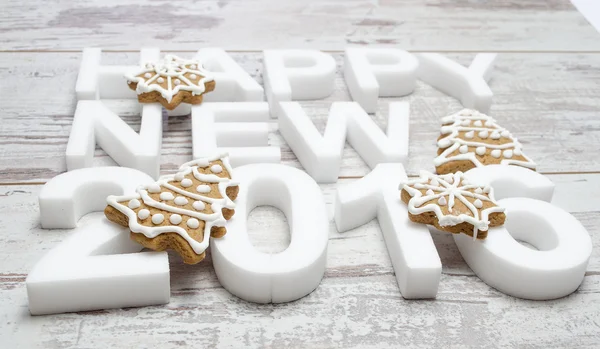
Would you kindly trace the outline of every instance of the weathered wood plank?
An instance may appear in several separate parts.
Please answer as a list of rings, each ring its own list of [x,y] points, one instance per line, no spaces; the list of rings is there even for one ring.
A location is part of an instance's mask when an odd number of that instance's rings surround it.
[[[479,50],[496,51],[600,51],[598,34],[568,1],[475,1],[420,0],[386,1],[352,0],[343,2],[308,0],[279,1],[275,0],[238,1],[234,0],[175,1],[113,0],[86,0],[73,3],[54,0],[34,3],[15,0],[6,0],[0,6],[4,17],[0,25],[2,50],[77,50],[91,45],[121,50],[136,50],[140,44],[157,46],[172,50],[194,50],[199,47],[216,46],[238,50],[261,50],[267,48],[313,48],[329,50],[341,50],[350,45],[366,45],[395,46],[410,50],[443,51]]]
[[[600,107],[600,101],[597,97],[600,86],[600,54],[500,54],[491,83],[495,95],[492,113],[502,124],[512,130],[525,146],[526,153],[539,163],[539,170],[543,172],[579,172],[600,171],[600,159],[589,152],[600,147],[600,120],[596,115]],[[80,57],[80,53],[0,53],[0,75],[0,81],[14,81],[14,85],[1,84],[2,122],[0,126],[0,183],[45,181],[66,170],[64,154],[75,107],[74,88]],[[435,142],[439,132],[438,117],[460,109],[459,102],[420,82],[414,94],[404,98],[381,98],[379,104],[380,112],[373,117],[381,127],[385,127],[389,101],[411,101],[410,159],[407,169],[410,174],[415,174],[421,169],[433,170],[432,159],[436,153]],[[163,171],[172,171],[180,164],[191,159],[191,123],[189,117],[174,117],[165,122],[163,142]],[[334,54],[338,64],[335,94],[324,100],[301,102],[318,129],[323,132],[326,123],[328,110],[332,102],[350,100],[341,72],[342,55]],[[368,168],[353,149],[346,145],[341,176],[361,176],[369,172]],[[233,57],[261,84],[262,58],[261,53],[232,53]],[[139,128],[139,120],[137,102],[105,101],[135,129]],[[273,121],[270,143],[282,147],[282,162],[292,166],[301,167],[296,158],[277,131],[276,121]],[[105,53],[106,63],[136,64],[138,55],[134,53]],[[97,164],[113,163],[102,150],[97,150]],[[463,64],[468,64],[473,54],[450,54]]]
[[[37,198],[41,185],[21,186],[0,186],[0,314],[2,343],[8,347],[49,348],[62,347],[151,346],[159,343],[166,348],[197,344],[203,347],[320,347],[375,348],[404,346],[413,347],[446,347],[450,342],[457,346],[494,347],[498,346],[543,348],[554,347],[592,347],[599,342],[597,311],[600,299],[600,211],[582,212],[590,205],[598,208],[599,197],[591,194],[589,203],[578,203],[561,195],[555,197],[554,204],[570,208],[591,234],[595,247],[584,282],[577,292],[566,298],[545,302],[532,302],[509,297],[491,288],[478,279],[462,259],[450,235],[437,233],[433,238],[443,263],[443,273],[437,300],[407,301],[401,298],[379,228],[376,220],[341,235],[331,223],[326,276],[315,292],[298,301],[282,305],[257,305],[237,299],[221,287],[214,273],[210,257],[198,266],[183,265],[177,256],[170,254],[172,295],[170,304],[162,306],[31,317],[28,312],[24,281],[27,273],[40,257],[69,234],[69,230],[43,230],[39,228]],[[249,225],[253,242],[260,250],[270,253],[283,250],[289,242],[286,223],[282,214],[273,208],[263,207],[251,215]],[[557,184],[557,193],[578,191],[584,179],[593,188],[600,188],[600,175],[551,175],[551,179]],[[330,216],[332,216],[335,185],[322,185]],[[93,217],[96,213],[83,218],[81,224]],[[343,179],[340,184],[353,181]]]
[[[600,305],[598,276],[588,277],[578,293],[556,301],[534,302],[507,297],[491,289],[474,277],[442,276],[442,287],[436,301],[404,301],[398,293],[394,276],[387,275],[356,278],[326,278],[315,292],[298,301],[281,305],[253,305],[236,298],[220,287],[194,288],[174,293],[168,306],[121,309],[30,318],[24,302],[24,284],[2,293],[2,317],[10,321],[0,331],[7,347],[45,348],[146,347],[177,348],[181,347],[240,348],[279,348],[283,347],[340,348],[385,348],[408,347],[463,348],[467,346],[481,348],[509,347],[546,348],[596,348],[599,340],[597,328],[597,309]]]

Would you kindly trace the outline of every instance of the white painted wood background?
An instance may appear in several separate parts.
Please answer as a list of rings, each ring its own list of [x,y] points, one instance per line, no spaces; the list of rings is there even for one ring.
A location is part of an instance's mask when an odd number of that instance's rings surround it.
[[[454,347],[595,348],[600,346],[600,145],[600,36],[567,1],[367,0],[326,1],[306,0],[205,1],[89,0],[74,2],[6,0],[0,2],[0,277],[0,348],[188,347],[209,348],[307,347],[316,348]],[[349,45],[397,46],[412,51],[444,52],[465,65],[479,51],[500,51],[491,86],[495,94],[492,114],[519,137],[528,153],[557,186],[553,203],[573,213],[591,233],[595,248],[583,283],[577,292],[560,300],[544,302],[526,301],[507,296],[482,283],[463,261],[450,235],[433,236],[444,266],[437,300],[408,301],[401,298],[377,222],[373,221],[350,232],[339,234],[331,221],[327,274],[316,292],[294,303],[275,305],[255,305],[236,298],[220,287],[209,258],[198,266],[187,266],[171,253],[171,303],[164,306],[112,310],[33,317],[28,314],[24,279],[38,259],[70,233],[66,230],[40,230],[37,197],[43,183],[65,170],[64,154],[75,105],[74,87],[82,47],[95,46],[110,50],[103,56],[105,63],[136,63],[140,46],[157,46],[164,50],[192,52],[200,47],[219,46],[235,51],[232,56],[261,83],[262,48],[314,48],[332,52],[340,65],[340,50]],[[379,100],[380,112],[373,117],[383,127],[389,101],[404,100],[411,101],[410,160],[407,171],[414,175],[421,169],[432,169],[439,117],[460,108],[458,102],[421,83],[414,94],[405,98]],[[262,251],[275,253],[284,249],[289,240],[285,218],[277,209],[259,208],[250,217],[253,242]],[[189,116],[165,119],[163,149],[163,173],[172,172],[179,164],[192,158]],[[353,150],[346,146],[342,174],[337,185],[322,185],[331,217],[336,186],[355,180],[369,171]],[[301,103],[310,110],[316,126],[323,131],[330,102],[350,100],[342,78],[338,73],[336,93],[328,99]],[[140,128],[135,102],[105,101],[135,128]],[[282,146],[283,164],[301,167],[273,123],[270,143]],[[96,151],[98,165],[112,163],[101,149]]]

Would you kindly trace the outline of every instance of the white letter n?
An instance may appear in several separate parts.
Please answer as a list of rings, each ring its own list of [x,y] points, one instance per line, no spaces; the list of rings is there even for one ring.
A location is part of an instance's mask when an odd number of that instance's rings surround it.
[[[81,100],[77,104],[72,127],[66,151],[67,170],[91,167],[96,143],[116,162],[121,166],[133,168],[146,173],[156,179],[159,175],[160,165],[160,153],[162,141],[162,107],[159,103],[143,104],[141,114],[142,118],[139,135],[116,114],[107,108],[101,100]]]

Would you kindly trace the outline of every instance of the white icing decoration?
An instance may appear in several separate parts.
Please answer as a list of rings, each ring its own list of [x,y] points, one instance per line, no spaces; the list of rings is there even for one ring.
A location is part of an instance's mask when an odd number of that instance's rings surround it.
[[[141,205],[140,201],[136,199],[133,199],[129,201],[128,206],[131,209],[135,209],[140,207]]]
[[[500,133],[497,131],[493,131],[490,136],[491,139],[500,139]]]
[[[451,145],[451,142],[447,139],[440,139],[438,142],[438,147],[443,148],[447,147]]]
[[[159,213],[152,215],[152,223],[156,225],[161,224],[164,220],[164,215]]]
[[[218,174],[222,172],[223,170],[223,169],[220,165],[216,164],[214,165],[212,165],[210,169],[212,173]]]
[[[439,183],[436,178],[433,178],[430,183],[432,186],[438,186],[439,184]]]
[[[148,218],[150,214],[150,211],[147,209],[141,209],[138,213],[138,217],[143,220]]]
[[[149,73],[145,73],[144,76],[147,80],[149,78],[153,75]]]
[[[481,120],[476,120],[473,124],[473,125],[478,127],[482,127],[483,125]]]
[[[193,209],[197,211],[202,211],[206,208],[206,204],[204,202],[200,201],[194,201],[194,203],[192,205]]]
[[[509,150],[505,150],[503,153],[504,158],[512,158],[513,154],[513,151]]]
[[[459,152],[463,154],[468,152],[468,147],[467,145],[463,145],[459,147]]]
[[[194,209],[198,211],[202,211],[204,210],[206,206],[204,202],[200,201],[195,201],[192,205]]]
[[[138,95],[144,93],[156,91],[164,98],[170,103],[174,95],[181,91],[187,91],[192,92],[192,95],[201,95],[206,91],[205,83],[212,81],[213,79],[208,71],[203,68],[201,62],[197,60],[185,60],[173,55],[166,55],[163,59],[155,63],[151,63],[141,67],[139,71],[125,75],[127,80],[137,83],[136,91]],[[191,81],[184,76],[189,73],[202,76],[198,81]],[[163,84],[165,77],[169,81],[167,89],[158,84]],[[145,78],[146,73],[156,73],[152,78]],[[170,82],[174,80],[174,88]]]
[[[195,229],[199,227],[199,221],[195,218],[191,218],[186,222],[187,226],[193,229]],[[210,236],[210,233],[209,234]]]
[[[462,126],[469,126],[470,124],[470,120],[466,119],[467,120],[463,120],[461,123]]]
[[[483,188],[473,184],[464,185],[463,173],[459,171],[453,174],[441,176],[437,176],[426,171],[421,171],[420,178],[409,181],[402,188],[407,191],[411,197],[408,203],[408,210],[411,214],[416,215],[427,212],[434,212],[438,220],[439,226],[455,226],[461,223],[466,222],[473,225],[473,238],[476,239],[478,231],[487,231],[489,227],[489,222],[488,218],[490,213],[499,212],[504,212],[504,209],[496,205],[491,187],[487,186]],[[451,213],[456,199],[470,210],[472,215],[462,214],[457,215],[445,214],[441,210],[440,206],[448,205],[448,212]],[[479,212],[477,205],[469,201],[467,198],[473,198],[480,201],[483,208],[483,201],[492,202],[496,206],[489,207]],[[420,190],[415,189],[418,183],[434,191],[433,195],[428,194],[424,195]],[[428,182],[433,178],[437,178],[439,182],[440,186],[433,186]],[[437,199],[438,205],[429,202]],[[481,191],[488,194],[484,195]]]
[[[457,113],[442,118],[442,123],[441,132],[444,137],[437,141],[438,147],[444,151],[434,159],[434,165],[438,167],[448,162],[465,160],[470,161],[477,167],[485,166],[476,155],[483,156],[490,150],[490,154],[498,159],[502,157],[502,151],[510,149],[516,155],[523,156],[524,160],[519,160],[512,158],[504,158],[500,160],[500,164],[511,165],[517,165],[529,168],[535,169],[536,164],[522,153],[521,144],[505,129],[496,124],[494,119],[484,114],[465,109]],[[481,139],[489,137],[491,133],[493,139],[498,136],[510,139],[506,143],[500,144],[491,144],[481,140],[473,140],[476,131]],[[466,145],[471,150],[465,153],[460,152],[460,147]],[[464,120],[469,120],[473,123],[467,127],[461,125]],[[485,128],[480,128],[473,127],[478,121],[482,122]]]
[[[517,156],[520,156],[522,153],[520,149],[514,149],[513,154]]]
[[[181,186],[184,187],[189,187],[193,185],[193,183],[191,179],[186,178],[182,180],[181,181]]]
[[[174,200],[174,195],[170,192],[162,192],[160,195],[160,199],[164,201]]]
[[[205,184],[201,184],[196,187],[196,191],[200,193],[209,193],[211,191],[211,187],[210,186]]]
[[[426,193],[428,195],[434,195],[434,193],[432,189],[428,189]]]
[[[184,177],[181,173],[177,173],[176,175],[175,173],[174,180],[179,181],[181,181],[185,178]]]
[[[192,74],[189,76],[190,78],[195,80],[197,77],[197,75],[196,74]]]
[[[183,206],[187,204],[188,203],[188,199],[182,196],[179,196],[174,199],[174,203],[179,206]]]
[[[150,185],[149,185],[147,189],[149,193],[157,193],[161,192],[161,190],[160,185],[154,183]]]
[[[144,234],[147,238],[153,238],[164,233],[176,233],[183,237],[197,254],[203,253],[209,245],[211,228],[215,226],[224,226],[226,221],[222,213],[222,208],[234,209],[236,204],[227,197],[226,191],[229,186],[237,185],[237,183],[229,178],[223,178],[213,174],[203,174],[198,171],[198,167],[207,168],[212,161],[221,160],[223,167],[229,174],[233,173],[226,154],[219,156],[195,160],[184,164],[180,167],[179,172],[184,178],[180,183],[186,180],[192,181],[185,176],[193,176],[200,182],[217,184],[219,197],[208,197],[185,190],[176,185],[175,175],[168,175],[161,177],[155,184],[138,188],[137,194],[129,196],[109,196],[107,200],[108,204],[129,217],[129,227],[132,232]],[[161,210],[171,215],[177,214],[192,222],[197,221],[204,221],[203,241],[196,241],[188,234],[187,230],[177,225],[147,226],[138,222],[136,213],[122,202],[128,202],[133,199],[141,200],[146,206]],[[149,188],[155,185],[159,188],[157,192],[161,192],[161,187],[176,193],[188,200],[202,202],[202,210],[197,210],[200,205],[194,202],[194,211],[155,200],[149,196]],[[211,204],[213,213],[205,213],[201,212],[204,208],[204,202]],[[140,219],[146,214],[147,219],[150,213],[146,208],[139,211]]]
[[[473,204],[475,204],[473,205],[477,208],[482,208],[483,206],[483,204],[481,200],[480,199],[476,199]]]
[[[182,216],[178,214],[172,214],[169,218],[170,223],[177,225],[181,223],[182,221]]]

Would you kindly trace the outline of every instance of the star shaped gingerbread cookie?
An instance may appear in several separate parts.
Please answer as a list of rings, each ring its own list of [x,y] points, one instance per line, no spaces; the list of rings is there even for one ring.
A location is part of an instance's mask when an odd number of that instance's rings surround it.
[[[470,183],[461,171],[453,174],[437,175],[422,170],[419,178],[409,181],[401,186],[401,199],[408,205],[409,217],[414,222],[433,225],[440,230],[456,234],[463,233],[471,236],[475,239],[486,239],[489,227],[504,225],[505,217],[504,208],[498,206],[494,199],[493,190],[490,186],[481,187]]]
[[[155,62],[149,62],[142,66],[141,69],[133,73],[124,75],[127,79],[129,87],[137,92],[139,103],[147,103],[160,102],[167,110],[173,110],[182,102],[195,105],[202,103],[204,94],[214,90],[215,86],[215,82],[210,73],[204,69],[201,62],[197,60],[185,60],[173,55],[166,55],[161,61]]]

